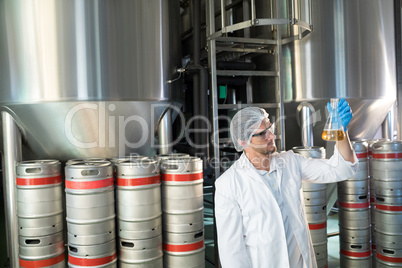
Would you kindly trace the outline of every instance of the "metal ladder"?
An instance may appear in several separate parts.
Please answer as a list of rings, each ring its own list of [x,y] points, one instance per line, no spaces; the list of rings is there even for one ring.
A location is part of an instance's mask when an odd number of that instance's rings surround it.
[[[252,106],[271,109],[275,109],[276,113],[277,133],[277,140],[279,140],[278,149],[285,150],[285,136],[284,111],[282,73],[283,67],[281,63],[282,53],[282,45],[298,40],[304,37],[312,31],[311,18],[311,9],[310,0],[293,0],[288,11],[288,18],[278,18],[278,7],[275,0],[266,0],[265,4],[269,3],[271,12],[270,17],[266,18],[256,18],[256,0],[220,0],[220,10],[215,13],[215,0],[206,0],[206,9],[208,60],[211,84],[210,92],[212,101],[212,133],[214,168],[215,179],[219,177],[220,173],[220,150],[218,145],[230,142],[230,138],[219,138],[219,124],[218,120],[219,112],[223,110],[236,109]],[[262,76],[275,78],[275,103],[262,103],[254,102],[252,96],[253,90],[251,86],[247,86],[246,91],[246,103],[236,104],[218,104],[218,85],[217,76]],[[228,53],[242,57],[252,53],[257,54],[272,53],[275,58],[275,70],[217,70],[217,57],[218,53]],[[270,26],[274,33],[272,39],[250,37],[250,28],[258,26]],[[243,21],[235,23],[227,21],[227,14],[236,6],[242,4],[243,16]],[[282,28],[284,25],[295,26],[298,33],[293,35],[289,32],[285,39],[282,36]],[[308,16],[309,23],[296,18],[298,14],[302,14],[302,5]],[[242,37],[232,37],[228,34],[239,31],[243,29],[244,33]],[[215,18],[220,16],[221,20],[221,28],[216,31]],[[265,1],[257,1],[260,3]]]

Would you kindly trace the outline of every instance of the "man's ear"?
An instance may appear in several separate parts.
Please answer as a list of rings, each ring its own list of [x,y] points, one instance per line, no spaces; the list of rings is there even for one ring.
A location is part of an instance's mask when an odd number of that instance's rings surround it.
[[[249,146],[248,142],[244,141],[238,139],[238,143],[244,148],[247,148]]]

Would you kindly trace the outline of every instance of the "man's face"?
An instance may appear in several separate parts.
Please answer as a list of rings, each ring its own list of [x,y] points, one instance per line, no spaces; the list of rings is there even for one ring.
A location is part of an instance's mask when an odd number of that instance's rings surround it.
[[[275,144],[275,140],[276,136],[274,134],[274,125],[269,122],[269,119],[264,119],[260,126],[253,136],[252,136],[249,147],[255,151],[264,155],[268,155],[274,153],[277,149]]]

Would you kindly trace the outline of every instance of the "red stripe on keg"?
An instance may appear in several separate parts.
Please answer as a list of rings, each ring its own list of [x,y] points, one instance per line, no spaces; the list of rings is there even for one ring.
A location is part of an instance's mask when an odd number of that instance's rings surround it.
[[[378,159],[389,159],[402,158],[402,153],[374,153],[372,154],[373,158]]]
[[[93,259],[81,258],[74,257],[70,255],[68,259],[70,264],[81,266],[97,266],[106,264],[111,262],[116,259],[117,255],[116,253],[112,255],[105,257]]]
[[[176,245],[163,243],[163,248],[165,251],[174,252],[187,252],[197,250],[203,248],[204,244],[204,240],[197,242],[196,243],[180,245]]]
[[[161,176],[161,180],[164,181],[194,181],[199,180],[203,178],[203,174],[201,171],[200,173],[184,174],[166,174],[162,173]]]
[[[339,206],[346,208],[368,208],[369,206],[369,202],[361,203],[349,203],[338,201]]]
[[[376,255],[378,259],[389,262],[398,263],[402,263],[402,258],[400,257],[393,257],[385,256],[378,253],[380,252],[377,252]]]
[[[62,178],[61,175],[57,175],[59,176],[46,177],[42,178],[18,178],[17,176],[16,181],[17,185],[26,186],[41,185],[45,185],[61,183],[62,182]]]
[[[106,179],[94,181],[70,181],[66,180],[66,188],[73,189],[92,189],[101,188],[109,186],[112,186],[114,183],[113,178],[108,178]]]
[[[327,222],[323,222],[325,223],[315,224],[309,224],[309,229],[311,230],[315,230],[322,229],[327,227]]]
[[[356,153],[357,158],[367,158],[368,157],[368,153],[366,152],[364,153]]]
[[[402,206],[391,206],[385,205],[375,204],[375,208],[380,210],[391,211],[402,211]]]
[[[46,267],[57,264],[63,261],[64,261],[65,257],[64,251],[62,254],[56,257],[48,259],[32,261],[19,259],[19,263],[21,267],[28,268],[33,268]]]
[[[369,157],[370,156],[372,156],[372,151],[370,149],[368,152]]]
[[[121,178],[117,178],[117,185],[120,186],[140,186],[145,185],[156,184],[160,183],[160,176],[158,175],[156,176],[140,178],[133,178],[127,179]]]
[[[371,256],[372,253],[371,250],[363,252],[353,252],[347,251],[343,249],[340,249],[341,254],[346,255],[344,256],[355,257],[367,257]]]

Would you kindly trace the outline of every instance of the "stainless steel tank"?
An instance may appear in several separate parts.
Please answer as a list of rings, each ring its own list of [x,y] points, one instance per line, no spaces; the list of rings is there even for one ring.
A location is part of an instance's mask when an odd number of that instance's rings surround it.
[[[132,152],[150,155],[154,154],[154,133],[168,105],[180,105],[179,82],[170,83],[166,81],[175,78],[175,68],[181,66],[179,26],[180,14],[179,1],[148,0],[132,1],[123,0],[115,1],[68,1],[46,0],[40,1],[0,0],[0,103],[1,109],[10,112],[22,130],[25,141],[23,159],[50,158],[65,160],[80,157],[114,157]]]
[[[314,135],[315,145],[325,146],[320,136],[326,117],[326,102],[331,98],[337,97],[347,99],[353,111],[354,116],[348,128],[351,137],[357,139],[372,139],[396,99],[396,75],[394,1],[390,0],[358,0],[354,1],[340,0],[319,1],[315,0],[312,4],[312,14],[313,31],[301,40],[283,46],[283,76],[286,125],[286,134],[287,147],[294,146],[300,143],[299,138],[292,133],[299,133],[298,129],[296,108],[300,102],[307,101],[315,107],[315,120]]]

